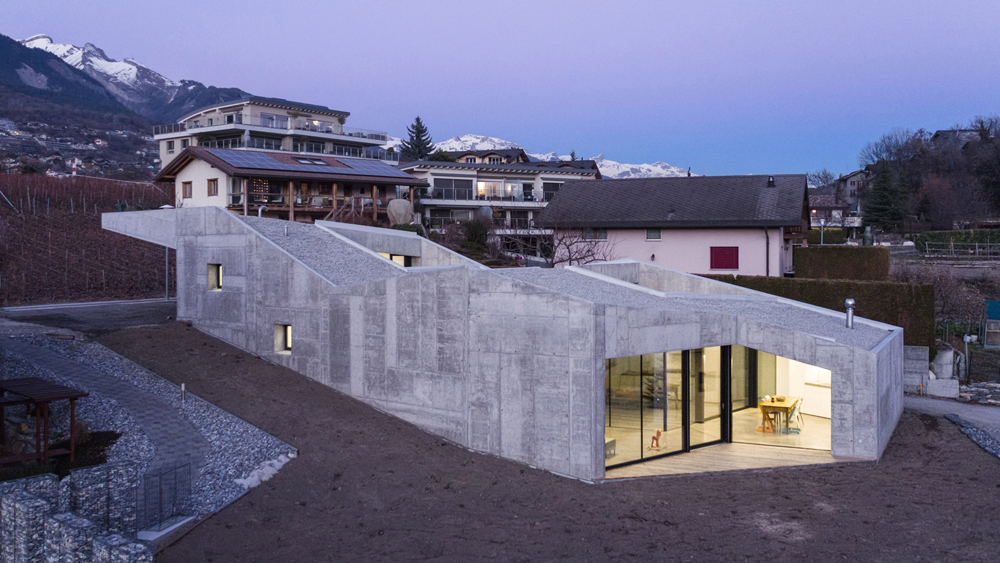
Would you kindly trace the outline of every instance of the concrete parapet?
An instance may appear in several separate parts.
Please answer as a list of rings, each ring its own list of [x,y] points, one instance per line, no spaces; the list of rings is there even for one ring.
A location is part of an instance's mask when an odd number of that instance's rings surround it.
[[[928,379],[924,388],[926,394],[931,396],[949,398],[958,398],[960,389],[959,379]]]
[[[124,212],[111,212],[102,214],[102,229],[114,232],[170,248],[176,248],[176,209],[152,210]]]

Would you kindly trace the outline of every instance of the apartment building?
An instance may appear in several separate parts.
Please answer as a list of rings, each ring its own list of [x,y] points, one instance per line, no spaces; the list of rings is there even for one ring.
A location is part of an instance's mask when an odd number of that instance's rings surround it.
[[[187,147],[192,146],[221,149],[255,149],[398,161],[397,153],[380,149],[388,137],[387,132],[345,127],[349,112],[330,109],[324,106],[294,102],[276,98],[247,97],[211,105],[194,111],[172,124],[154,127],[154,139],[159,143],[161,168],[165,167]]]
[[[601,179],[600,171],[593,160],[539,162],[515,161],[507,163],[471,162],[445,162],[424,160],[402,164],[399,169],[425,182],[427,186],[416,191],[415,208],[422,216],[423,223],[432,229],[443,229],[449,224],[462,222],[486,215],[491,218],[497,234],[509,243],[509,250],[525,250],[538,255],[540,239],[551,236],[552,230],[535,227],[534,219],[556,195],[563,184],[569,181]],[[470,151],[467,158],[488,159],[493,155],[517,159],[515,154],[504,155],[504,151]]]
[[[526,163],[531,161],[523,149],[498,149],[494,150],[478,150],[456,151],[445,151],[458,162],[470,164],[505,164]]]

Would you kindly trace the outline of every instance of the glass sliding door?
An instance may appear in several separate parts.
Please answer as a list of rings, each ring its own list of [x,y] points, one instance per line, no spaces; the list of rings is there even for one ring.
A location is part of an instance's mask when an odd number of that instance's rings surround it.
[[[690,350],[689,355],[688,391],[689,447],[695,447],[723,440],[723,418],[722,399],[723,378],[721,357],[722,347],[712,347]]]
[[[643,378],[643,447],[642,458],[647,458],[678,451],[683,448],[683,434],[679,391],[680,385],[681,364],[680,353],[660,353],[641,356]]]

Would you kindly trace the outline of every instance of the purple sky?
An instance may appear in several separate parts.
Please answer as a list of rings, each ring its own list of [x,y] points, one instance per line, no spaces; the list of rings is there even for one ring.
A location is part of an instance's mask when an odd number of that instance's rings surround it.
[[[172,79],[188,79],[350,111],[349,126],[386,130],[399,137],[417,114],[425,120],[436,142],[469,132],[515,141],[533,152],[568,152],[632,163],[663,161],[703,174],[798,173],[825,167],[839,173],[856,168],[858,151],[867,142],[896,127],[938,129],[965,122],[975,115],[1000,113],[1000,3],[994,1],[904,1],[584,2],[461,2],[207,1],[203,0],[71,2],[6,1],[0,33],[20,39],[42,32],[62,43],[94,43],[115,59],[131,57]]]

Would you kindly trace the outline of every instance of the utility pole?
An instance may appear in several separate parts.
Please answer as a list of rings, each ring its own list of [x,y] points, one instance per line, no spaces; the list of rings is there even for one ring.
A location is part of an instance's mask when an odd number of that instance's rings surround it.
[[[169,300],[169,247],[165,245],[165,300]]]

